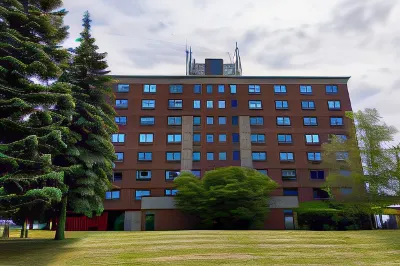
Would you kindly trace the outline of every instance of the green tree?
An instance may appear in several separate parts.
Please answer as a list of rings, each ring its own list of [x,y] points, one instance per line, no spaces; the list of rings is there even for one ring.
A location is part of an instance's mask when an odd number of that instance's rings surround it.
[[[253,169],[236,167],[225,167],[206,172],[201,180],[190,173],[184,172],[174,181],[178,190],[176,197],[177,206],[184,212],[190,214],[195,215],[200,218],[203,225],[209,228],[220,229],[241,229],[256,228],[263,224],[265,216],[268,211],[268,194],[277,187],[277,184],[267,176]]]
[[[67,36],[67,27],[63,25],[63,18],[67,12],[58,9],[63,5],[61,0],[32,1],[2,0],[0,4],[0,178],[0,216],[9,217],[18,213],[26,215],[40,207],[45,208],[61,200],[62,194],[67,189],[63,182],[64,176],[63,170],[53,165],[52,160],[55,155],[65,152],[67,147],[63,140],[68,134],[68,125],[74,106],[69,84],[55,83],[49,85],[61,75],[68,58],[68,53],[65,49],[61,49],[59,45]],[[23,231],[21,235],[26,235]]]
[[[115,151],[111,141],[111,134],[119,131],[114,119],[116,113],[106,99],[114,99],[111,85],[112,80],[108,75],[108,66],[105,59],[107,54],[98,52],[98,47],[90,33],[91,23],[90,14],[86,12],[83,19],[83,29],[78,47],[72,50],[72,59],[69,67],[60,80],[72,84],[72,94],[76,104],[75,111],[70,128],[77,140],[72,146],[69,154],[63,154],[55,159],[56,164],[69,168],[65,173],[65,182],[69,188],[68,193],[64,195],[60,210],[60,217],[56,233],[56,239],[64,239],[66,209],[91,217],[94,214],[100,215],[104,211],[103,202],[105,193],[110,187],[110,180],[112,176],[112,166],[115,159]]]

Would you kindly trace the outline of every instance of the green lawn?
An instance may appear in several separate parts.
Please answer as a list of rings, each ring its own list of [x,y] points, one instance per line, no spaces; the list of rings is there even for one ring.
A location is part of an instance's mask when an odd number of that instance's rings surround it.
[[[30,239],[17,239],[18,232],[12,231],[13,238],[9,240],[0,240],[0,265],[125,265],[193,265],[197,266],[208,265],[339,265],[400,265],[400,230],[395,231],[358,231],[336,232],[288,231],[179,231],[157,232],[67,232],[68,239],[64,241],[52,241],[54,232],[44,231],[30,231]]]

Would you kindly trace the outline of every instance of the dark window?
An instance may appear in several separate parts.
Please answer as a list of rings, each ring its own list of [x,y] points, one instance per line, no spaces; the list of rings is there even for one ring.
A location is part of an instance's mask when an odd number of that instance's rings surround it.
[[[316,199],[329,199],[330,197],[328,192],[323,190],[319,188],[313,188],[313,198]]]
[[[180,94],[183,93],[183,85],[170,85],[169,87],[170,93],[176,94]]]
[[[115,160],[120,162],[124,160],[124,153],[122,152],[116,152],[115,154],[117,158],[117,159]]]
[[[238,143],[239,141],[239,133],[232,133],[232,142],[234,143]]]
[[[151,178],[152,174],[150,170],[138,170],[136,173],[136,180],[151,180]]]
[[[265,143],[265,134],[251,134],[251,142],[254,143]]]
[[[165,189],[165,196],[175,196],[177,194],[178,190],[176,189]]]
[[[181,100],[174,99],[172,100],[168,100],[168,108],[171,109],[182,109],[183,105],[183,101]]]
[[[201,134],[200,133],[196,133],[194,134],[193,135],[193,142],[200,142],[201,140]]]
[[[105,199],[108,200],[116,199],[120,199],[120,191],[118,190],[114,190],[112,191],[106,191],[106,194]]]
[[[312,94],[312,86],[310,85],[300,85],[300,93],[303,94]]]
[[[237,108],[238,106],[238,101],[236,100],[231,100],[231,107],[233,108]]]
[[[219,84],[221,85],[218,85],[218,93],[224,93],[225,91],[225,86],[223,84]]]
[[[301,104],[303,110],[314,110],[315,108],[315,102],[313,101],[302,101]]]
[[[288,108],[288,101],[284,100],[283,101],[281,100],[277,101],[275,101],[275,109],[280,110],[287,110]]]
[[[328,101],[328,109],[331,110],[340,110],[341,108],[341,102],[337,100],[338,101]]]
[[[155,104],[156,104],[155,100],[142,100],[142,109],[155,109]]]
[[[343,118],[341,117],[330,117],[330,125],[333,126],[341,126],[345,125],[343,123]]]
[[[233,151],[233,160],[240,160],[240,151]]]
[[[238,117],[239,116],[232,116],[232,125],[238,125],[238,119],[239,121]]]
[[[126,99],[118,99],[116,100],[115,101],[115,107],[118,108],[128,108],[128,100]]]
[[[192,155],[192,160],[195,161],[200,161],[201,159],[201,153],[199,152],[193,152]]]
[[[180,161],[181,159],[181,152],[167,152],[166,155],[166,160],[169,161]]]
[[[297,179],[296,174],[296,170],[292,169],[284,169],[284,171],[283,169],[281,173],[282,177],[282,180],[286,181],[290,181],[295,180]]]
[[[192,170],[191,173],[197,177],[201,177],[201,171],[199,170]]]
[[[286,85],[274,85],[274,93],[279,94],[285,94],[287,92]]]
[[[153,117],[140,117],[140,125],[154,125],[155,121],[155,118]]]
[[[336,85],[326,85],[326,93],[329,94],[337,94],[338,92],[338,86]]]
[[[168,119],[168,125],[172,125],[176,126],[177,125],[181,125],[182,123],[182,117],[178,116],[169,116]]]
[[[113,182],[122,181],[122,172],[114,172],[113,175]]]
[[[317,117],[303,117],[303,125],[308,126],[316,126],[317,124]]]
[[[214,123],[214,117],[210,116],[207,116],[206,119],[206,124],[209,125],[213,125]]]
[[[319,152],[307,152],[307,157],[309,161],[319,161],[323,160],[321,158],[321,153]]]
[[[250,117],[250,125],[259,126],[264,124],[264,118],[262,117]]]
[[[291,124],[290,117],[278,117],[276,118],[277,124],[277,125],[282,126],[290,126]]]
[[[206,155],[207,160],[209,161],[214,160],[214,153],[212,152],[207,152]]]
[[[202,88],[201,84],[195,84],[193,89],[195,94],[201,94],[201,90]]]
[[[290,134],[279,134],[277,135],[278,143],[282,144],[285,143],[287,144],[292,143],[292,135]]]
[[[166,171],[165,172],[165,180],[166,180],[170,181],[173,180],[180,175],[180,172],[177,170],[168,170]]]
[[[294,153],[292,152],[280,152],[280,160],[283,161],[294,161]]]
[[[127,123],[127,117],[125,116],[116,116],[115,119],[115,123],[118,125],[126,125]]]
[[[296,188],[283,188],[283,196],[298,196],[298,189]]]
[[[138,152],[138,161],[152,161],[152,152]]]
[[[324,171],[325,170],[310,170],[310,179],[315,180],[323,180],[325,178]]]
[[[211,94],[213,90],[213,86],[209,84],[209,85],[206,86],[207,93],[210,94]]]
[[[197,116],[194,116],[193,119],[193,125],[198,126],[196,125],[201,125],[201,117]]]
[[[252,152],[252,160],[255,161],[265,161],[267,158],[267,153],[265,152]]]
[[[117,87],[117,92],[129,92],[130,88],[130,85],[128,84],[118,84]]]
[[[212,134],[206,134],[206,142],[209,143],[213,143],[214,141],[214,135]]]
[[[135,193],[135,200],[141,200],[143,196],[144,197],[149,196],[151,195],[150,190],[136,190]]]

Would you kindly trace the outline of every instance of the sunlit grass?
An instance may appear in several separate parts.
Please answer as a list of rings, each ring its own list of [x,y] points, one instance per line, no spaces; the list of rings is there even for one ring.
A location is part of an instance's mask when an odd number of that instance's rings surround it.
[[[331,232],[293,231],[179,231],[157,232],[66,232],[67,241],[53,241],[54,232],[30,230],[30,239],[18,239],[19,231],[11,231],[12,240],[0,240],[0,265],[134,265],[194,265],[198,266],[209,265],[400,265],[400,230],[394,231],[365,231]]]

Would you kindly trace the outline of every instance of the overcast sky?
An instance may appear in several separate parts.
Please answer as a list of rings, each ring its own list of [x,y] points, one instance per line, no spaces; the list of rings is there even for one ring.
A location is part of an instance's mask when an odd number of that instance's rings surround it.
[[[219,0],[64,0],[65,7],[69,12],[64,22],[70,26],[70,38],[64,43],[66,47],[77,46],[75,41],[81,30],[81,19],[85,9],[90,11],[93,21],[93,34],[101,51],[108,51],[108,61],[112,74],[134,75],[138,74],[185,75],[185,44],[192,46],[193,55],[197,62],[204,62],[205,57],[218,57],[229,63],[228,51],[232,56],[237,40],[242,60],[243,75],[288,75],[329,76],[342,75],[351,76],[349,87],[353,109],[358,110],[367,107],[374,107],[378,109],[386,122],[400,128],[400,73],[400,30],[398,22],[400,15],[400,0]]]

